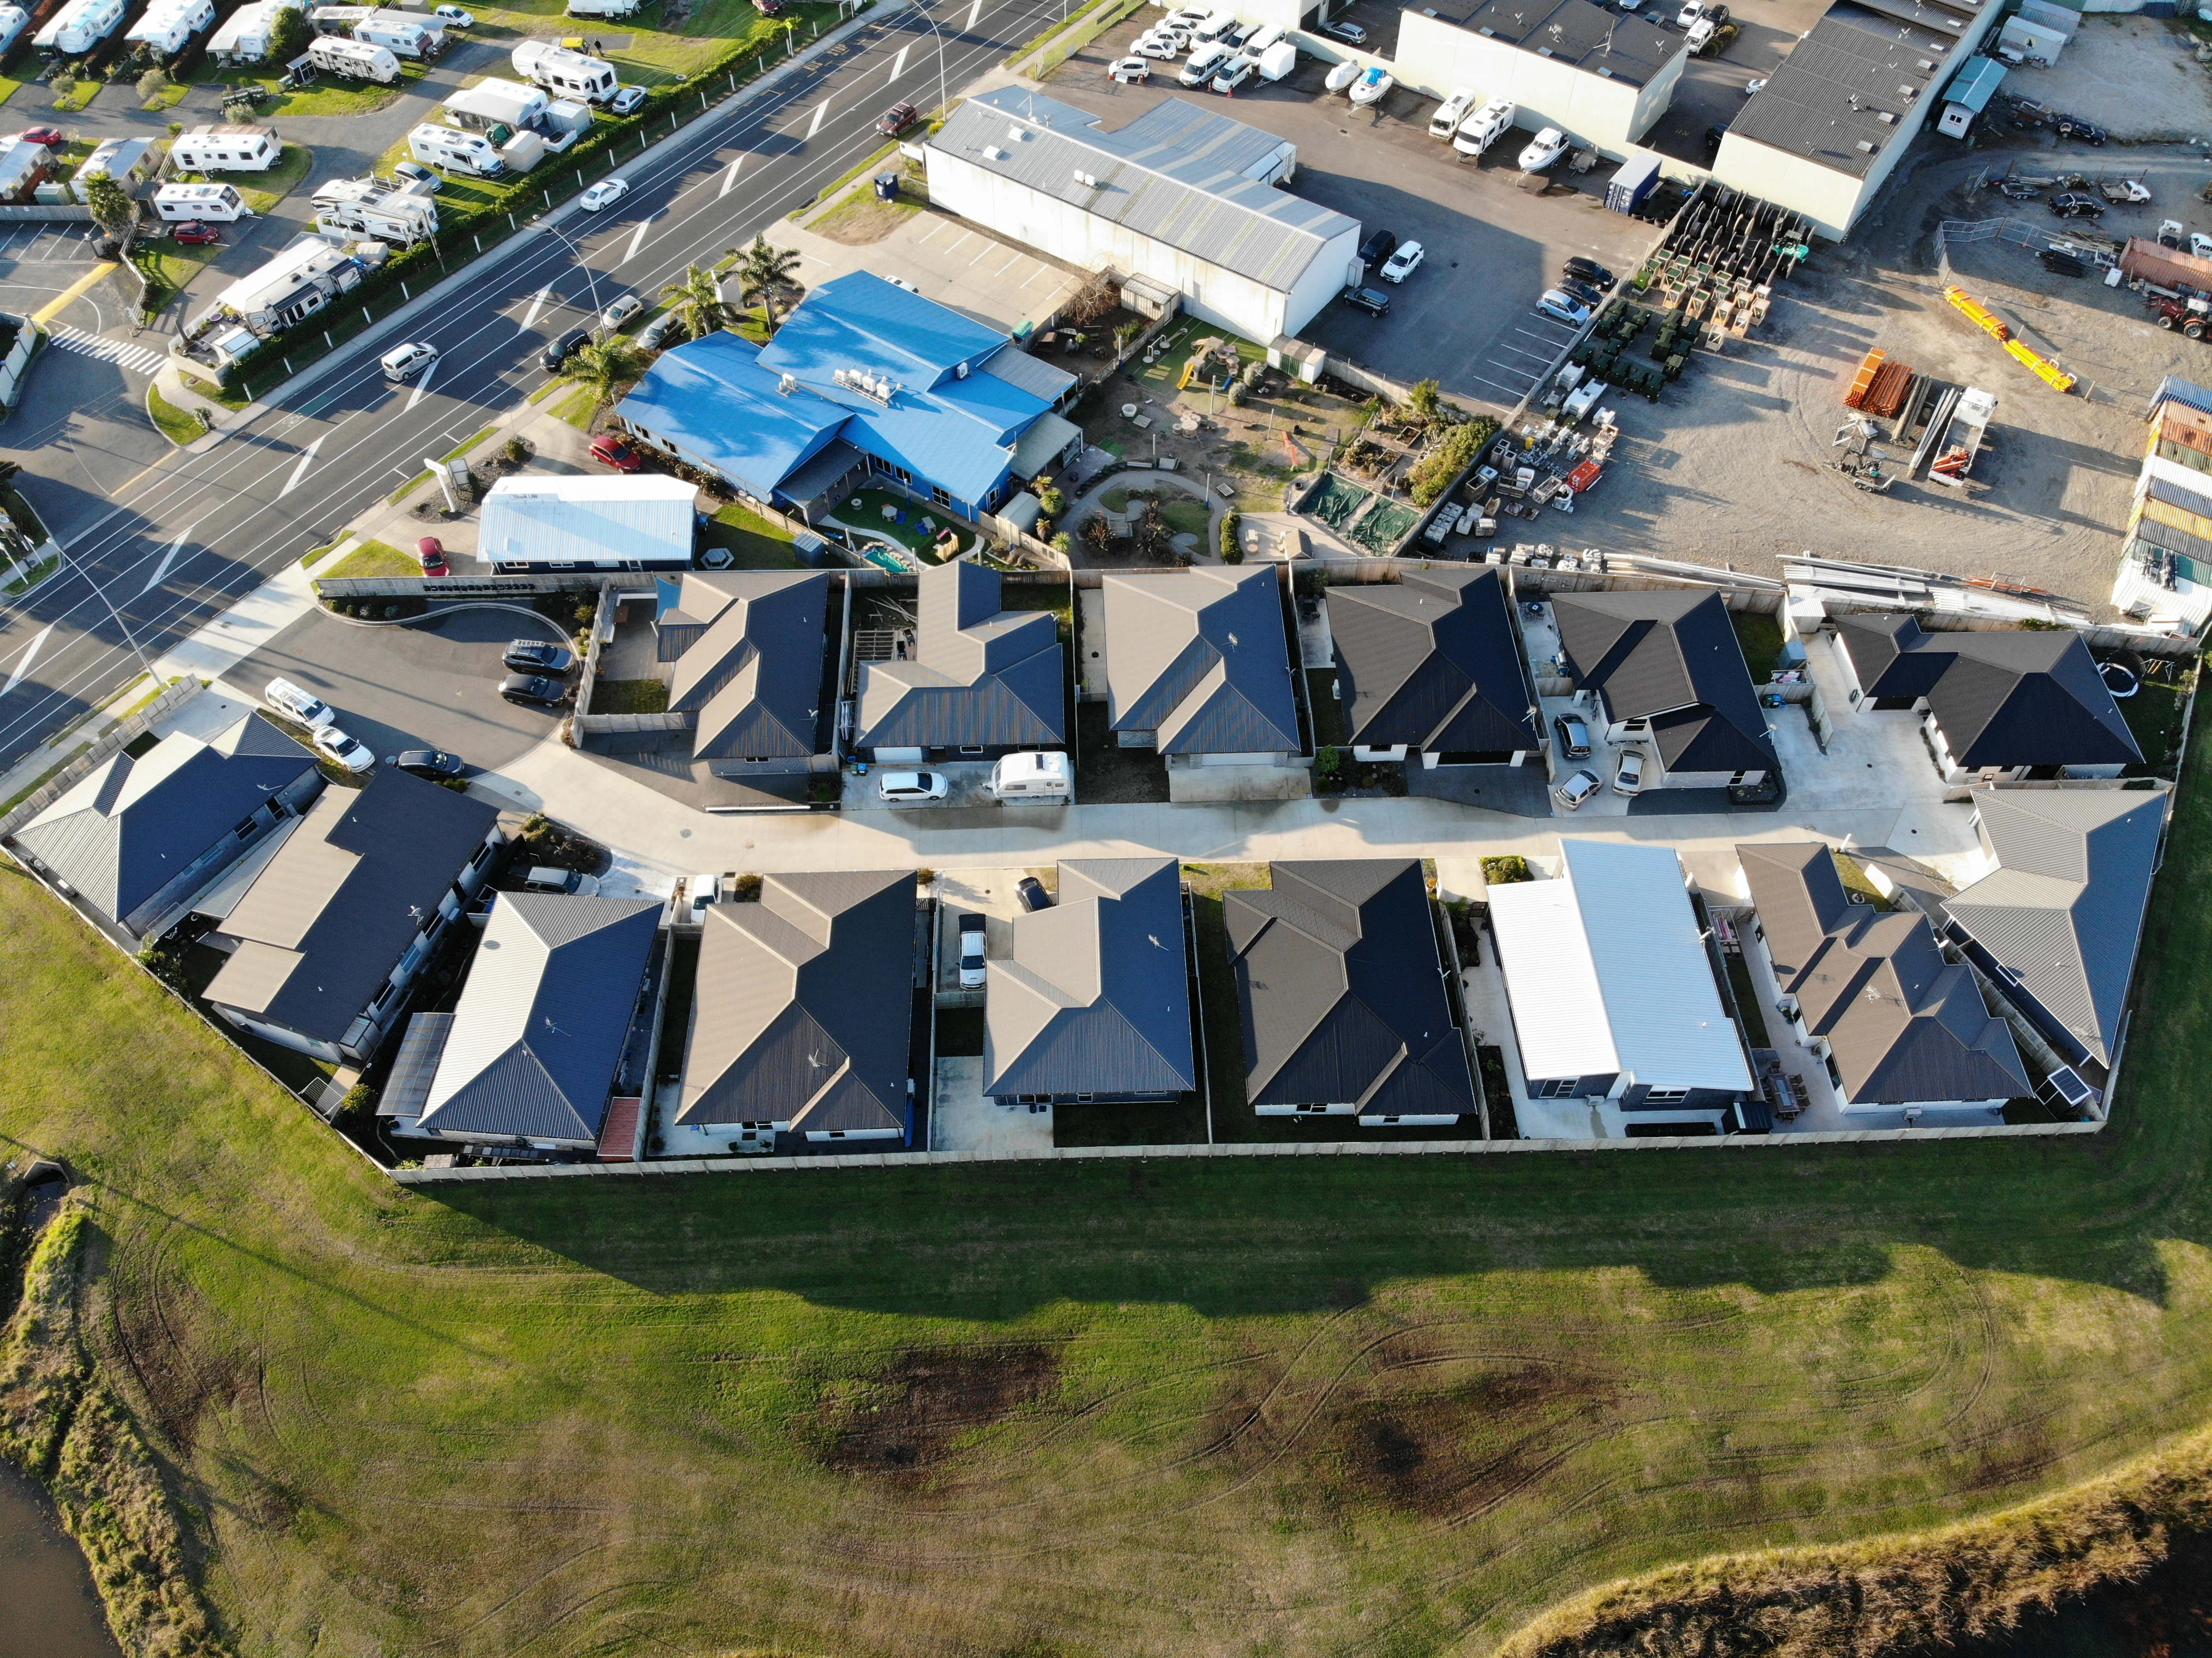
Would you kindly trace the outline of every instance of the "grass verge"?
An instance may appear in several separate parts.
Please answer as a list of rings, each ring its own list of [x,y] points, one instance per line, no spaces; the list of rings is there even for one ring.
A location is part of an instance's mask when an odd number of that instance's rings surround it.
[[[163,398],[157,388],[149,385],[147,393],[146,406],[149,416],[161,432],[174,444],[181,447],[198,440],[209,430],[197,412],[179,408]]]
[[[242,392],[224,387],[215,382],[189,373],[181,373],[179,377],[185,388],[232,412],[243,411],[248,405],[248,400]]]
[[[380,541],[371,540],[353,550],[340,563],[322,573],[324,579],[371,578],[391,576],[419,576],[422,572],[418,560]]]

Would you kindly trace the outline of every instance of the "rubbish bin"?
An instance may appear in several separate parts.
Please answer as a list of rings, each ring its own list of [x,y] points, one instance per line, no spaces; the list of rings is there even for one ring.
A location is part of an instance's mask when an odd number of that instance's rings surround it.
[[[896,173],[887,173],[875,176],[873,182],[876,197],[880,200],[890,201],[897,199],[899,189],[899,179]]]

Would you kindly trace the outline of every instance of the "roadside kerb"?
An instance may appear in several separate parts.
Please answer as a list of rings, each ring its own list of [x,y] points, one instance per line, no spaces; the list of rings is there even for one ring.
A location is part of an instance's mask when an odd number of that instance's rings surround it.
[[[376,342],[429,310],[472,280],[476,264],[531,246],[572,214],[580,212],[580,192],[557,206],[548,208],[525,227],[453,271],[384,318],[371,322],[357,334],[268,391],[240,413],[234,427],[242,427],[284,400],[307,389],[341,363],[349,349],[373,348]],[[623,161],[610,162],[609,172],[651,162],[670,149],[691,140],[701,123],[720,118],[743,103],[770,89],[864,27],[882,21],[912,4],[914,0],[876,0],[876,3],[821,36],[805,50],[749,82],[662,139]]]

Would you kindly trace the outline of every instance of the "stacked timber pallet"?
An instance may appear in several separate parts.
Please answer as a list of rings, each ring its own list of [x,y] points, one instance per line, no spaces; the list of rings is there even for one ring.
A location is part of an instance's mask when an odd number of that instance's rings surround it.
[[[1845,406],[1882,419],[1896,416],[1903,407],[1915,374],[1910,366],[1887,359],[1887,352],[1877,347],[1869,351],[1844,398]]]

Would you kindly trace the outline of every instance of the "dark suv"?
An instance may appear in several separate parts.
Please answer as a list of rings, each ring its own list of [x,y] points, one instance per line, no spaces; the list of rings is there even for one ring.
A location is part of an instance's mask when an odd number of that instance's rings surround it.
[[[1360,287],[1346,290],[1343,297],[1348,305],[1378,317],[1387,315],[1392,307],[1389,295],[1372,288]]]
[[[2064,218],[2100,218],[2106,209],[2105,204],[2094,197],[2081,192],[2069,191],[2051,198],[2050,208],[2054,216]]]
[[[1358,249],[1358,258],[1370,269],[1377,267],[1398,248],[1400,240],[1395,234],[1386,229],[1376,229]]]
[[[549,343],[541,355],[541,365],[547,373],[558,373],[565,365],[569,357],[592,339],[592,333],[588,328],[578,328]]]
[[[1587,726],[1580,718],[1559,714],[1553,719],[1553,727],[1559,748],[1560,757],[1570,760],[1586,759],[1591,752],[1589,733]]]

